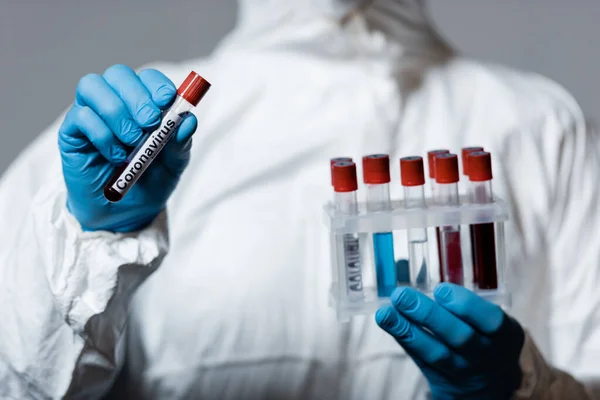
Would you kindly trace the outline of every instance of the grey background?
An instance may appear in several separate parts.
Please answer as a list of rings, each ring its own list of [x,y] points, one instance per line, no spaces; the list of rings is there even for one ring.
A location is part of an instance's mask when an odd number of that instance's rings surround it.
[[[0,113],[2,145],[0,149],[0,173],[6,168],[19,152],[64,110],[72,100],[78,78],[89,72],[101,72],[108,66],[117,62],[135,66],[158,60],[177,61],[208,54],[222,36],[235,24],[236,0],[131,0],[118,2],[114,0],[99,1],[95,0],[0,0]],[[574,94],[588,115],[600,121],[600,97],[597,77],[600,42],[600,0],[429,0],[429,7],[439,29],[455,46],[466,54],[542,73],[560,82]]]

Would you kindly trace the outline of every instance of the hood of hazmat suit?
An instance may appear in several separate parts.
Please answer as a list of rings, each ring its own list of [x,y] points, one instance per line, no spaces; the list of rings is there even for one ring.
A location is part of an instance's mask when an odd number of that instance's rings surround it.
[[[541,358],[585,381],[600,376],[600,210],[599,206],[600,144],[573,98],[559,85],[543,77],[461,57],[433,30],[420,0],[329,1],[321,0],[240,0],[238,25],[208,58],[153,65],[179,84],[192,68],[208,78],[214,88],[196,112],[200,125],[192,150],[192,159],[164,213],[144,231],[128,234],[83,231],[65,207],[65,190],[56,143],[61,118],[24,151],[0,181],[0,351],[0,398],[95,398],[113,386],[117,368],[124,365],[118,385],[130,398],[289,399],[418,399],[427,391],[427,383],[404,350],[367,315],[339,325],[329,304],[329,238],[322,224],[322,205],[331,199],[329,164],[330,157],[388,153],[393,159],[434,149],[481,145],[494,155],[494,190],[511,204],[511,217],[506,236],[508,279],[515,296],[510,312],[526,327],[542,355],[531,349],[524,377],[543,399],[555,390],[558,398],[578,398],[568,376],[551,369]],[[399,197],[399,170],[392,167],[392,196]]]

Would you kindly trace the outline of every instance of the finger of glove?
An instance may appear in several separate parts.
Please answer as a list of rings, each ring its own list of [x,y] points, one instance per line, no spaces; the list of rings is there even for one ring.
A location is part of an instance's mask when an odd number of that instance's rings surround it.
[[[78,129],[76,119],[80,106],[74,104],[67,113],[58,131],[58,142],[60,153],[68,153],[83,152],[90,147],[90,142]]]
[[[478,331],[487,335],[491,335],[497,332],[502,325],[505,318],[505,314],[500,307],[485,300],[464,287],[449,283],[440,283],[434,291],[434,297],[440,305],[473,327]]]
[[[138,76],[131,68],[121,64],[117,64],[110,67],[105,71],[103,76],[106,81],[122,100],[131,116],[138,125],[143,128],[149,128],[158,124],[161,119],[161,112],[159,108],[152,99],[151,93]]]
[[[62,151],[69,153],[82,152],[89,143],[93,145],[103,157],[111,163],[118,165],[125,161],[127,154],[125,149],[109,128],[99,116],[92,110],[88,107],[83,107],[75,106],[68,113],[62,126],[59,131],[59,145]]]
[[[396,289],[392,294],[391,299],[393,305],[397,311],[413,322],[424,327],[430,331],[438,338],[446,344],[455,349],[466,350],[475,347],[480,340],[480,336],[474,329],[457,317],[433,301],[433,300],[422,293],[412,288],[405,287]]]
[[[456,368],[463,369],[468,366],[468,362],[462,357],[454,352],[447,346],[419,327],[413,324],[403,316],[392,306],[387,306],[378,310],[375,316],[376,321],[380,327],[392,336],[411,356],[416,357],[434,368],[442,371]]]
[[[197,119],[194,114],[188,113],[172,139],[166,144],[161,154],[161,162],[173,176],[179,176],[183,171],[189,162],[190,152],[192,141],[192,136],[197,127]]]
[[[83,77],[78,84],[76,100],[79,105],[89,107],[103,119],[106,124],[121,142],[129,146],[135,146],[143,136],[143,132],[141,128],[135,121],[129,112],[125,104],[104,78],[96,74],[90,74]]]
[[[138,76],[149,92],[153,101],[159,108],[164,110],[172,103],[176,96],[177,90],[172,81],[159,71],[152,69],[145,69],[140,72]]]

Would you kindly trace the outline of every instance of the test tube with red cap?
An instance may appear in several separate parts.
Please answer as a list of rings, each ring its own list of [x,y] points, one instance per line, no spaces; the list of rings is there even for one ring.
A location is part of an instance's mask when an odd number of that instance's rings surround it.
[[[473,250],[473,261],[476,272],[476,282],[479,289],[497,289],[498,285],[497,267],[496,260],[496,249],[494,223],[484,223],[471,225],[471,246]],[[469,176],[469,200],[473,203],[484,204],[493,202],[491,154],[487,152],[480,151],[476,152],[472,152],[468,154]]]
[[[164,147],[168,141],[172,138],[188,112],[194,109],[210,88],[210,83],[192,70],[178,89],[175,101],[164,113],[159,127],[148,134],[144,140],[133,150],[122,166],[118,168],[113,177],[104,188],[104,197],[111,202],[119,202],[138,180]]]
[[[391,210],[391,202],[389,186],[390,176],[389,156],[385,154],[375,154],[363,157],[363,178],[364,182],[367,186],[367,211],[372,212],[387,211]],[[392,232],[379,232],[373,234],[373,248],[377,285],[378,297],[389,297],[397,285],[397,277]]]
[[[435,163],[434,161],[436,156],[440,154],[447,154],[451,151],[444,149],[440,149],[436,150],[432,150],[427,153],[428,169],[430,181],[431,195],[435,202],[436,196],[436,190],[437,184],[435,178]]]
[[[464,284],[464,276],[461,243],[460,226],[444,226],[440,228],[440,242],[442,269],[444,281],[462,285]],[[458,159],[456,155],[448,153],[435,155],[435,175],[437,186],[437,199],[436,203],[443,206],[455,206],[459,205],[458,185],[459,180]]]
[[[362,264],[359,237],[357,233],[344,234],[337,238],[338,242],[336,248],[341,250],[344,253],[339,255],[337,259],[344,261],[345,281],[346,295],[350,301],[354,301],[363,299],[363,291]],[[349,215],[354,215],[358,214],[357,190],[358,189],[356,168],[355,162],[343,161],[339,161],[332,164],[332,180],[334,191],[334,205],[338,213]]]
[[[474,287],[478,286],[477,285],[477,270],[475,267],[475,250],[472,245],[473,229],[472,224],[469,228],[469,233],[468,238],[462,237],[464,247],[470,249],[472,264],[472,282]],[[469,172],[468,156],[470,153],[482,151],[484,150],[483,147],[474,146],[462,148],[461,152],[462,166],[463,175],[468,178]],[[469,188],[467,185],[467,192]]]
[[[342,162],[353,162],[353,159],[350,157],[336,157],[330,159],[331,179],[331,184],[333,187],[333,166],[335,163]]]
[[[437,184],[435,178],[435,157],[440,154],[449,154],[451,151],[444,149],[439,149],[427,152],[428,167],[430,182],[431,193],[431,197],[435,203],[437,200]],[[438,254],[438,260],[439,270],[440,282],[444,282],[444,276],[442,268],[441,247],[440,233],[440,229],[436,227],[436,239]]]
[[[464,175],[468,177],[469,173],[468,157],[467,156],[471,153],[484,151],[483,147],[472,146],[474,147],[466,147],[461,149],[461,153],[462,165],[463,175]]]
[[[404,188],[404,207],[410,209],[419,209],[426,208],[424,192],[425,181],[423,159],[419,156],[413,156],[400,159],[401,182]],[[409,267],[410,279],[411,285],[425,289],[429,288],[430,282],[428,268],[427,228],[415,228],[408,231]]]
[[[330,257],[331,271],[332,281],[337,284],[338,283],[336,269],[336,256],[335,251],[336,247],[335,244],[336,238],[334,234],[330,234],[330,250],[331,248]],[[335,157],[330,159],[330,168],[331,184],[333,188],[333,177],[334,179],[333,170],[333,165],[338,162],[353,162],[353,159],[350,157]],[[336,192],[334,190],[334,197]]]

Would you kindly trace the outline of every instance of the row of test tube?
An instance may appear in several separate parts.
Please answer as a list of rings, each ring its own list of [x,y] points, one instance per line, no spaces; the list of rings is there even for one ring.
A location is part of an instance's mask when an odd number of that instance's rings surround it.
[[[435,229],[438,254],[439,280],[467,286],[480,290],[493,290],[498,288],[498,277],[496,265],[495,230],[493,223],[469,225],[468,237],[472,261],[472,282],[464,282],[464,266],[460,226],[440,226]],[[397,286],[408,285],[430,291],[432,282],[428,269],[427,228],[408,229],[408,278],[402,277],[395,262],[393,232],[374,233],[372,239],[377,291],[378,297],[388,297]],[[433,150],[427,154],[433,206],[460,206],[458,183],[460,179],[458,167],[458,156],[447,150]],[[392,210],[390,194],[390,164],[388,155],[378,154],[362,157],[363,180],[366,186],[366,212],[383,212]],[[493,203],[491,155],[480,147],[468,147],[462,149],[463,174],[468,178],[468,198],[470,203]],[[332,184],[334,191],[334,205],[338,212],[349,215],[355,215],[359,213],[357,196],[358,188],[356,165],[350,157],[341,157],[330,160]],[[425,178],[423,160],[420,156],[400,158],[400,173],[404,194],[403,204],[405,209],[426,208],[425,193]],[[363,298],[361,250],[358,234],[346,234],[340,238],[344,261],[349,300]]]

